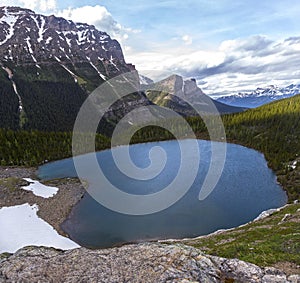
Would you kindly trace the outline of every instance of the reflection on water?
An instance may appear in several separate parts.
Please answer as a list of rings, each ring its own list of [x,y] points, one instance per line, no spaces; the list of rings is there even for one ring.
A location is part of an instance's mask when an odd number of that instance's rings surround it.
[[[224,171],[214,191],[203,201],[198,200],[199,192],[208,170],[211,158],[210,141],[198,141],[201,155],[199,170],[195,181],[186,195],[179,201],[167,209],[150,215],[136,216],[125,215],[110,210],[102,206],[86,193],[84,197],[74,209],[69,219],[63,224],[63,228],[73,240],[86,247],[109,247],[124,243],[158,239],[192,237],[207,234],[216,230],[234,227],[251,221],[263,211],[272,208],[276,208],[285,204],[287,200],[286,194],[277,183],[274,173],[268,168],[263,155],[251,149],[232,144],[227,144],[227,156]],[[134,145],[130,147],[130,152],[133,162],[142,168],[149,166],[149,151],[154,146],[162,146],[167,154],[167,162],[163,171],[157,176],[150,180],[136,180],[129,178],[119,171],[114,163],[110,150],[97,153],[97,157],[106,176],[113,184],[126,192],[134,194],[148,194],[160,191],[176,177],[180,163],[180,152],[177,141],[169,141]],[[72,159],[67,159],[43,165],[39,170],[39,178],[46,179],[77,176]],[[89,172],[87,163],[87,172]]]

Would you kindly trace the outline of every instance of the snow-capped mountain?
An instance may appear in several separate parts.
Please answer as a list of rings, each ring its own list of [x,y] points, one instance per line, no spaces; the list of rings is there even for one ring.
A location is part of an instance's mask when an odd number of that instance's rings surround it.
[[[98,30],[93,26],[85,24],[77,23],[53,16],[47,16],[39,15],[30,10],[13,7],[0,7],[0,55],[3,61],[12,61],[18,64],[24,63],[37,65],[50,62],[54,60],[58,62],[74,63],[87,62],[97,72],[102,79],[105,79],[133,68],[133,65],[126,65],[120,45],[116,40],[112,40],[108,34]]]
[[[39,15],[30,10],[16,7],[0,7],[0,127],[19,129],[32,129],[58,131],[68,131],[72,130],[77,113],[88,95],[102,83],[118,75],[131,71],[135,71],[135,66],[126,63],[119,43],[111,38],[107,33],[97,30],[94,26],[81,23],[75,23],[60,17]],[[114,104],[107,113],[107,122],[103,127],[110,128],[121,117],[136,107],[151,103],[143,94],[138,91],[122,101]],[[135,87],[139,85],[138,75],[132,81]]]
[[[271,85],[265,88],[258,88],[252,92],[239,93],[227,96],[220,96],[212,97],[216,100],[220,102],[225,103],[229,105],[241,107],[253,108],[269,103],[273,101],[290,97],[300,93],[300,84],[292,84],[286,87],[280,87]]]

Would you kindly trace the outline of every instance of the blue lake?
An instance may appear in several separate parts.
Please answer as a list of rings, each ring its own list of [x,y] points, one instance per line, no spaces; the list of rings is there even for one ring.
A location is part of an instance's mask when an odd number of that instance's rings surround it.
[[[87,193],[75,207],[70,216],[62,225],[63,230],[75,241],[83,246],[92,248],[109,247],[126,243],[160,239],[194,237],[207,234],[217,230],[235,227],[248,222],[252,220],[265,210],[282,206],[287,202],[287,195],[276,182],[276,176],[268,167],[263,155],[257,151],[234,144],[227,144],[227,154],[223,172],[215,188],[208,197],[200,201],[198,196],[208,171],[211,160],[211,142],[199,140],[200,162],[196,178],[188,192],[177,202],[165,210],[147,215],[126,215],[111,210],[100,204]],[[114,162],[111,149],[97,153],[97,158],[104,174],[116,187],[121,187],[123,191],[131,194],[144,195],[155,193],[161,191],[175,178],[180,166],[181,159],[179,146],[177,141],[167,141],[134,145],[130,146],[130,155],[134,163],[142,169],[150,165],[149,152],[154,146],[162,147],[167,155],[167,162],[162,172],[150,180],[134,180],[119,171]],[[68,177],[77,177],[73,159],[71,158],[43,165],[39,169],[39,177],[45,180]],[[97,188],[97,185],[87,173],[86,179]],[[89,164],[86,164],[86,172],[93,172]],[[190,157],[192,163],[193,153]],[[187,173],[186,178],[190,178]]]

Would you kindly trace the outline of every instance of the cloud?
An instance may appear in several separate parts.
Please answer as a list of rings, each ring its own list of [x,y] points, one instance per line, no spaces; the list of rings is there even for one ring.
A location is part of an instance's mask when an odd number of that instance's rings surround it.
[[[37,12],[51,12],[55,11],[57,7],[57,3],[56,0],[1,0],[0,3],[1,6],[19,6],[33,10]]]
[[[135,63],[138,69],[142,74],[144,69],[150,75],[149,70],[155,70],[153,78],[157,80],[167,73],[176,73],[188,77],[195,77],[201,84],[201,86],[208,94],[225,93],[250,90],[254,89],[258,86],[273,84],[286,85],[300,82],[299,70],[300,60],[300,37],[294,37],[283,40],[277,41],[272,40],[265,36],[257,35],[246,38],[223,41],[216,50],[200,50],[192,49],[192,46],[179,48],[159,47],[153,52],[143,52],[129,55],[130,60]]]
[[[273,41],[264,36],[256,35],[251,37],[246,39],[242,39],[230,40],[224,41],[220,46],[220,50],[227,52],[230,51],[249,51],[249,52],[253,51],[257,52],[257,51],[266,49],[269,46],[273,43]]]
[[[186,45],[190,45],[194,42],[193,41],[192,37],[188,35],[184,35],[182,38],[182,39]]]
[[[132,33],[137,33],[140,31],[129,28],[123,26],[116,21],[108,10],[103,6],[97,5],[95,6],[86,6],[75,8],[69,8],[61,11],[57,13],[57,15],[71,20],[75,22],[87,23],[93,25],[98,29],[107,32],[111,36],[117,39],[121,42],[126,41]]]

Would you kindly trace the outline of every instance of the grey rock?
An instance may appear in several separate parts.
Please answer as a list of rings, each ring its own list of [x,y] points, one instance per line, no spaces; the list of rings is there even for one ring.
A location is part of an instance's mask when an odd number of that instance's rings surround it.
[[[298,275],[292,275],[288,277],[288,281],[292,283],[300,283],[300,276]]]
[[[49,248],[39,247],[29,247],[21,249],[13,255],[3,259],[0,263],[0,282],[106,282],[202,282],[299,282],[300,276],[292,275],[288,279],[284,273],[276,269],[270,268],[261,268],[255,265],[235,259],[228,259],[205,255],[198,249],[182,245],[166,245],[154,243],[142,243],[144,244],[128,245],[117,248],[98,250],[90,250],[83,248],[67,251],[61,251]]]

